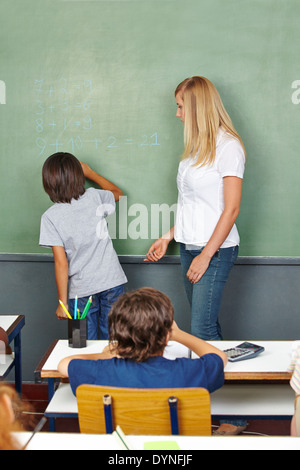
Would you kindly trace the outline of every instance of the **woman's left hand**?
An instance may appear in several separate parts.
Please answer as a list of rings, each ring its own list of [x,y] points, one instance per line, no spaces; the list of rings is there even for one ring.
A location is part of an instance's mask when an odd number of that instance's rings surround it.
[[[209,264],[210,264],[211,258],[202,252],[196,257],[194,259],[191,264],[187,273],[187,277],[191,283],[195,284],[196,283],[200,280],[208,268]]]

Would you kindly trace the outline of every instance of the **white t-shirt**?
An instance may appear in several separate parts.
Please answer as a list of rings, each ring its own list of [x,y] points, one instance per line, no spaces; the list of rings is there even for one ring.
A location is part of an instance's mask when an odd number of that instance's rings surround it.
[[[64,247],[69,265],[69,298],[73,299],[76,295],[80,298],[99,293],[126,283],[127,279],[120,264],[107,229],[106,217],[115,211],[115,201],[112,192],[90,188],[77,200],[72,199],[71,203],[56,203],[42,215],[39,245],[47,247],[60,246]]]
[[[177,178],[178,194],[178,203],[174,236],[176,241],[189,245],[205,246],[209,240],[215,228],[224,209],[223,178],[227,176],[232,176],[243,178],[245,166],[245,154],[242,146],[238,140],[221,130],[217,137],[216,156],[213,164],[201,167],[197,166],[193,166],[198,157],[182,160],[179,166]],[[220,248],[223,248],[239,245],[240,240],[236,225],[234,225],[227,238]]]

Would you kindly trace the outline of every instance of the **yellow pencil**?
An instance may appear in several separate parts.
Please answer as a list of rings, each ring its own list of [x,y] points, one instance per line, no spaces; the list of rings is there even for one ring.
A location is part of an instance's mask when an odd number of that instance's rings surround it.
[[[72,318],[68,311],[61,300],[59,300],[59,302],[62,307],[67,315],[69,319],[73,319]]]

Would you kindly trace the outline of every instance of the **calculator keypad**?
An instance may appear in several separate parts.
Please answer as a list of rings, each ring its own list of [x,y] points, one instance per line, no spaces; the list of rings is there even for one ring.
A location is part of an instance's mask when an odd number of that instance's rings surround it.
[[[229,358],[234,359],[238,357],[240,357],[250,353],[251,352],[247,349],[235,348],[231,348],[233,349],[229,349],[225,351],[224,351],[227,355]]]

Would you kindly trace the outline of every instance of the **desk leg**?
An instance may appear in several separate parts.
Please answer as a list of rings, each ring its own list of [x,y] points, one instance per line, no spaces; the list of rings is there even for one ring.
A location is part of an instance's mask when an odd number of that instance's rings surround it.
[[[22,367],[21,346],[21,332],[15,337],[14,342],[15,363],[15,387],[17,392],[22,396]]]
[[[55,379],[53,378],[48,378],[48,402],[49,404],[53,397],[55,392],[54,387],[55,389]],[[55,418],[48,418],[49,424],[49,432],[55,432]]]

